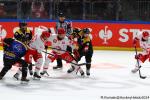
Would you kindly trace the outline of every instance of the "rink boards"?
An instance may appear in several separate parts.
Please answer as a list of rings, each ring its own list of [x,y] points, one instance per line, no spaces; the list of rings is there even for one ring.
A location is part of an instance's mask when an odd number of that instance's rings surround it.
[[[89,28],[91,32],[91,37],[93,45],[95,50],[134,50],[133,45],[133,38],[135,37],[143,31],[145,30],[150,31],[150,23],[146,22],[140,22],[134,21],[136,22],[120,21],[105,21],[87,20],[74,20],[70,21],[67,21],[71,23],[73,27],[84,28]],[[4,20],[0,20],[0,42],[2,42],[2,39],[6,37],[13,37],[14,33],[18,28],[18,23],[22,21],[23,20],[16,20],[2,19]],[[58,20],[25,20],[28,22],[28,26],[34,34],[37,31],[38,27],[42,26],[49,27],[54,35],[55,33],[55,29],[56,21]]]

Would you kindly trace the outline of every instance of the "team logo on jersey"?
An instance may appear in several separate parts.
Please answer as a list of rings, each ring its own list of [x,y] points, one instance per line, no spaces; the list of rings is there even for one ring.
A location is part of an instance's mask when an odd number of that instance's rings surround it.
[[[58,41],[55,39],[54,38],[53,43],[56,43]]]
[[[111,39],[112,37],[112,31],[110,30],[108,30],[108,26],[105,26],[105,29],[101,30],[100,29],[99,36],[100,38],[104,40],[103,44],[108,44],[107,40]]]
[[[3,25],[0,25],[0,44],[4,38],[5,38],[7,34],[6,30],[1,26]]]
[[[21,52],[22,50],[22,46],[20,45],[14,45],[13,50],[17,52]]]

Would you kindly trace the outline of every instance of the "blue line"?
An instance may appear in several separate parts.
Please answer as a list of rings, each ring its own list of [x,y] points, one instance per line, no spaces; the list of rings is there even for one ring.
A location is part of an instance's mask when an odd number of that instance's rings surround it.
[[[110,21],[106,20],[68,20],[66,21],[78,22],[82,22],[87,23],[85,22],[89,23],[87,22],[96,23],[113,23],[120,24],[118,23],[123,24],[150,24],[150,22],[142,21],[118,21],[108,20]],[[24,21],[31,22],[55,22],[59,20],[42,19],[0,19],[0,22],[20,22]]]

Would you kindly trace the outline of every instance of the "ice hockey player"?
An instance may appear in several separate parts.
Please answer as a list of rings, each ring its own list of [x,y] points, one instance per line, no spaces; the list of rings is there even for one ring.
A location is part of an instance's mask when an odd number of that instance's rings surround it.
[[[93,52],[93,48],[91,39],[89,35],[90,35],[90,30],[87,28],[83,28],[85,29],[80,30],[76,28],[75,28],[73,33],[75,37],[77,37],[78,50],[80,57],[78,58],[76,58],[79,62],[83,56],[85,56],[86,64],[87,62],[86,67],[86,72],[87,76],[90,76],[91,60],[92,60]],[[72,72],[74,69],[72,66],[68,71],[68,73]]]
[[[59,18],[57,23],[56,24],[56,33],[58,33],[58,29],[61,28],[63,28],[65,30],[66,34],[66,36],[69,36],[72,31],[72,26],[70,22],[64,20],[66,19],[64,13],[60,12],[58,16]],[[53,67],[53,69],[61,69],[63,66],[62,61],[59,57],[57,60],[57,66]]]
[[[24,57],[26,62],[31,64],[32,62],[32,57],[35,62],[35,71],[33,75],[33,78],[36,79],[40,79],[41,77],[39,74],[40,69],[43,63],[43,60],[42,51],[44,51],[45,47],[45,42],[46,44],[47,40],[50,36],[50,30],[42,28],[38,28],[37,34],[36,32],[35,34],[32,39],[32,40],[29,44],[28,49],[26,53],[25,57]],[[19,75],[18,71],[16,74],[17,74]],[[20,77],[16,77],[17,79]]]
[[[19,25],[19,29],[15,31],[17,32],[14,33],[14,38],[19,41],[25,44],[27,44],[31,41],[32,37],[32,33],[30,29],[28,27],[27,29],[27,24],[24,20],[23,22],[20,22]]]
[[[42,51],[46,50],[45,49],[45,44],[48,40],[48,39],[50,36],[50,31],[41,29],[38,30],[42,30],[41,31],[39,31],[39,33],[34,36],[33,39],[29,45],[29,47],[30,47],[25,56],[25,60],[29,63],[31,63],[32,58],[34,59],[35,63],[35,71],[33,75],[34,78],[36,79],[40,79],[41,77],[39,74],[40,69],[42,66],[43,62]]]
[[[14,33],[14,38],[19,41],[25,44],[26,45],[28,45],[31,41],[32,37],[32,33],[30,29],[28,28],[27,27],[27,23],[24,21],[20,22],[19,23],[19,29],[15,31],[17,32]],[[30,75],[33,75],[32,67],[32,63],[29,63],[28,66],[29,71]],[[21,67],[20,67],[17,72],[14,76],[17,80],[19,76],[19,73],[21,73]]]
[[[74,72],[78,70],[78,68],[81,75],[82,76],[84,76],[84,73],[82,69],[80,68],[79,70],[79,66],[78,66],[76,61],[73,56],[68,53],[70,52],[66,52],[67,46],[72,46],[70,47],[74,50],[76,50],[74,47],[73,43],[66,37],[65,30],[63,28],[59,28],[58,31],[57,35],[55,34],[56,35],[51,35],[49,39],[49,42],[50,40],[52,44],[52,48],[53,48],[51,53],[52,55],[49,54],[48,57],[47,57],[43,67],[43,71],[41,72],[41,76],[42,75],[46,74],[49,66],[49,63],[52,63],[55,59],[60,58],[68,62],[69,64],[70,62],[73,67],[74,65],[75,70]]]
[[[0,73],[0,78],[1,80],[10,69],[11,69],[12,65],[15,65],[13,64],[17,63],[21,64],[22,68],[22,76],[21,80],[22,82],[26,82],[30,81],[26,78],[27,76],[27,69],[28,63],[27,65],[26,61],[25,61],[21,58],[25,55],[27,48],[22,42],[15,40],[11,38],[5,38],[3,42],[3,51],[4,49],[3,60],[4,66]]]
[[[135,59],[139,60],[138,61],[136,64],[135,68],[132,70],[132,73],[136,73],[141,67],[141,63],[144,63],[148,58],[150,62],[150,42],[149,38],[150,36],[149,32],[145,31],[144,31],[136,37],[134,38],[133,42],[134,46],[136,46],[138,41],[139,41],[140,46],[142,49],[142,53],[140,53],[137,55],[135,55]],[[138,64],[139,61],[139,66]]]

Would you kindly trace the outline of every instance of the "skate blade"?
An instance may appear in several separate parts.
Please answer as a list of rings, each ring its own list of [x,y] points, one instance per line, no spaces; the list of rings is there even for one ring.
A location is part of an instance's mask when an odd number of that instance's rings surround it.
[[[19,81],[20,79],[13,76],[13,79]]]
[[[40,80],[42,78],[33,77],[33,80]]]
[[[85,74],[83,75],[79,75],[75,73],[77,72],[74,72],[70,73],[66,73],[75,78],[85,78]]]
[[[64,69],[62,68],[59,68],[55,69],[52,70],[56,71],[60,71]]]
[[[87,77],[90,77],[90,75],[87,75]]]
[[[21,81],[20,84],[27,85],[29,82],[30,81]]]
[[[86,77],[85,74],[83,75],[77,75],[78,77],[85,78]]]
[[[134,71],[136,70],[132,70],[130,71],[134,74],[138,72],[138,70]]]
[[[42,73],[39,74],[43,77],[44,76],[50,76],[47,72],[45,73],[44,74]]]

